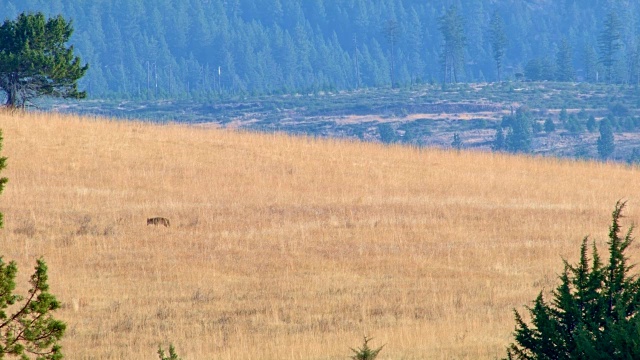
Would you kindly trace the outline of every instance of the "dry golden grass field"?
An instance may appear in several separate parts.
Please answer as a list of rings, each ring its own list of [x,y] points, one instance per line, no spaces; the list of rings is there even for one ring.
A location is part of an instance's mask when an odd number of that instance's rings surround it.
[[[173,343],[182,359],[346,359],[366,335],[374,337],[373,346],[385,345],[379,359],[491,359],[504,356],[515,324],[511,310],[531,303],[539,291],[553,289],[564,258],[575,263],[583,236],[592,235],[603,253],[612,210],[617,199],[628,199],[624,227],[640,219],[640,170],[618,165],[427,149],[227,131],[193,126],[160,125],[49,114],[3,114],[0,120],[9,167],[1,174],[10,180],[0,199],[0,211],[5,214],[5,228],[0,231],[0,252],[6,261],[18,261],[22,293],[37,258],[43,256],[49,267],[51,291],[65,304],[55,315],[69,324],[62,346],[68,359],[157,359],[158,345]],[[169,217],[171,228],[146,226],[147,217]],[[631,250],[632,262],[640,261],[640,241]]]

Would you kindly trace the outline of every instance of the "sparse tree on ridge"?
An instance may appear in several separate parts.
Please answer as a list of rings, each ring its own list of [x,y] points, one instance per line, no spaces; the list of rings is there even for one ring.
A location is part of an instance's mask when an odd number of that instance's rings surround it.
[[[15,21],[7,20],[0,26],[0,90],[6,95],[6,106],[12,108],[23,107],[33,99],[40,96],[48,96],[64,98],[86,98],[86,92],[78,91],[77,82],[87,71],[89,65],[82,65],[79,57],[74,57],[74,48],[65,46],[73,31],[70,23],[60,16],[46,20],[42,13],[30,14],[22,13]]]

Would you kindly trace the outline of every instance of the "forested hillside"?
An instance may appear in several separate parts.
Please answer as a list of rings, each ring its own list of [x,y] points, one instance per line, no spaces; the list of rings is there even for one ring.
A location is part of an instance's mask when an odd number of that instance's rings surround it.
[[[639,34],[640,2],[625,0],[431,0],[388,0],[372,2],[364,0],[92,0],[0,0],[0,17],[13,19],[22,11],[42,11],[49,15],[61,14],[73,20],[75,31],[71,41],[78,54],[92,66],[80,85],[94,97],[166,98],[239,94],[290,93],[386,86],[407,86],[415,83],[452,81],[471,82],[494,81],[499,77],[496,57],[500,57],[502,79],[525,77],[535,80],[575,80],[638,83],[640,71]],[[505,55],[495,54],[501,47]]]

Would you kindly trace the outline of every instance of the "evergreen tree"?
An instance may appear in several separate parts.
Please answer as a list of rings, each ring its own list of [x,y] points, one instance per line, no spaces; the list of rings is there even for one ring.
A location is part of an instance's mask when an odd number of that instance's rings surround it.
[[[452,142],[451,144],[452,148],[456,149],[457,150],[461,150],[463,146],[463,143],[459,133],[454,133]]]
[[[586,125],[588,131],[590,132],[594,132],[597,126],[596,120],[594,116],[592,114],[588,119]]]
[[[566,107],[563,106],[559,114],[559,119],[562,124],[566,124],[567,120],[568,122],[569,116]]]
[[[528,110],[522,107],[517,110],[510,129],[505,138],[505,147],[507,151],[514,153],[529,153],[532,149],[532,126],[530,116]]]
[[[640,359],[640,312],[640,278],[628,274],[633,266],[628,265],[628,259],[624,253],[632,243],[632,226],[623,238],[620,234],[620,221],[625,203],[617,202],[612,215],[613,219],[609,231],[609,260],[607,264],[602,264],[597,248],[593,246],[592,259],[588,259],[588,237],[583,240],[580,251],[580,261],[574,266],[565,261],[564,271],[560,276],[560,284],[553,292],[553,301],[549,303],[544,300],[542,293],[538,295],[533,306],[527,308],[533,323],[528,325],[518,311],[514,310],[516,323],[515,342],[508,347],[507,358],[523,360],[540,359]]]
[[[551,80],[555,77],[553,64],[549,60],[545,58],[537,58],[529,61],[525,67],[525,76],[528,80],[535,81]]]
[[[584,47],[582,58],[583,66],[583,72],[584,80],[588,82],[596,82],[598,79],[598,61],[596,52],[591,44]]]
[[[573,65],[572,54],[572,50],[567,39],[563,39],[560,44],[557,54],[556,59],[556,79],[559,81],[573,81],[575,77],[575,73]]]
[[[633,149],[632,152],[627,159],[627,163],[630,165],[636,165],[640,164],[640,148],[637,148],[637,147]]]
[[[158,352],[159,360],[181,360],[181,359],[178,355],[173,344],[169,344],[169,354],[165,356],[165,353],[161,346],[158,348]]]
[[[640,39],[636,39],[636,45],[634,49],[629,52],[629,82],[637,87],[640,86]]]
[[[609,119],[605,117],[600,123],[599,129],[600,135],[597,142],[598,153],[602,159],[607,159],[614,151],[615,147],[614,140],[613,127]]]
[[[603,65],[605,71],[604,76],[604,81],[611,83],[615,81],[615,71],[617,64],[617,56],[619,51],[622,47],[621,38],[621,30],[622,26],[618,17],[614,11],[610,11],[605,20],[603,28],[598,38],[598,43],[600,52],[599,57],[599,63]]]
[[[505,139],[504,132],[502,126],[498,126],[498,128],[496,131],[496,135],[492,145],[492,150],[497,151],[503,151],[505,148]]]
[[[583,126],[575,114],[572,114],[569,118],[565,125],[565,129],[570,133],[575,134],[577,134],[583,131]]]
[[[384,30],[385,36],[389,44],[390,48],[390,66],[391,84],[392,88],[396,88],[395,69],[395,52],[400,32],[400,28],[398,22],[394,19],[389,19],[385,24]]]
[[[41,96],[49,96],[67,98],[84,98],[87,93],[78,91],[77,82],[87,71],[88,65],[81,66],[80,57],[74,57],[73,46],[67,48],[65,44],[69,39],[73,30],[71,24],[60,16],[46,20],[43,13],[29,14],[19,14],[15,21],[7,20],[0,26],[0,90],[6,94],[6,107],[23,107],[34,98]]]
[[[439,25],[439,29],[443,37],[443,42],[441,54],[441,63],[443,71],[444,79],[443,83],[455,83],[459,80],[462,70],[464,62],[464,50],[466,43],[466,38],[464,34],[463,21],[456,6],[451,6],[444,15],[438,19]]]
[[[355,354],[350,357],[353,360],[375,360],[381,351],[383,349],[384,345],[379,348],[375,349],[370,348],[368,344],[373,339],[366,336],[364,338],[363,344],[360,349],[355,349],[351,348],[351,351]]]
[[[545,132],[549,134],[555,131],[555,125],[552,119],[550,117],[545,120],[544,127]]]
[[[503,60],[505,54],[505,50],[507,43],[507,38],[504,29],[504,25],[503,21],[501,17],[497,11],[495,11],[492,17],[490,25],[490,39],[493,52],[493,57],[496,64],[497,73],[497,77],[498,81],[501,81],[502,66]]]

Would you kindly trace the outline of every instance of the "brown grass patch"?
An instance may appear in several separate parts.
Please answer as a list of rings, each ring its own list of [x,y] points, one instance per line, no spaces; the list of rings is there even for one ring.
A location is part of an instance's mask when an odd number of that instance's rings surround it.
[[[387,344],[380,356],[385,359],[488,359],[503,355],[514,326],[511,308],[529,304],[541,289],[551,290],[562,267],[561,256],[575,262],[583,235],[591,234],[603,245],[614,203],[621,198],[629,199],[628,220],[638,220],[640,193],[637,183],[640,171],[622,166],[464,152],[460,153],[373,144],[246,133],[173,125],[164,126],[48,114],[0,115],[9,167],[4,175],[11,180],[0,201],[6,224],[0,243],[0,252],[6,260],[18,260],[22,285],[39,255],[49,264],[52,290],[66,305],[58,315],[69,324],[63,350],[70,359],[154,359],[158,344],[174,343],[179,354],[186,359],[344,359],[365,334],[375,337],[373,345]],[[146,226],[147,217],[169,217],[171,228]]]

